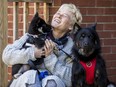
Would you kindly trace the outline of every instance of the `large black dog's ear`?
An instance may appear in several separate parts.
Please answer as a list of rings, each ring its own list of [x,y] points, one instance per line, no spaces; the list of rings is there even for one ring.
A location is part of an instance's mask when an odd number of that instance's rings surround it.
[[[79,26],[76,22],[73,27],[74,31],[77,32],[81,29],[80,24]]]
[[[97,23],[94,23],[94,24],[90,26],[90,28],[96,30]]]
[[[76,22],[73,27],[73,39],[75,42],[75,38],[77,34],[82,28],[80,26],[80,24],[79,26]]]

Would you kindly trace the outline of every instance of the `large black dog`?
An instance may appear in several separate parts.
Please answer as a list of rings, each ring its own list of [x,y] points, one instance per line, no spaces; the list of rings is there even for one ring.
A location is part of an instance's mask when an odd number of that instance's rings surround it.
[[[75,35],[74,36],[74,46],[72,50],[74,55],[74,61],[72,71],[72,83],[73,87],[115,87],[115,85],[114,84],[110,84],[113,86],[109,86],[110,83],[109,83],[106,70],[105,62],[100,54],[101,52],[100,40],[98,35],[96,31],[96,24],[94,25],[89,27],[83,28],[79,27],[79,28]],[[77,24],[76,26],[78,26]]]

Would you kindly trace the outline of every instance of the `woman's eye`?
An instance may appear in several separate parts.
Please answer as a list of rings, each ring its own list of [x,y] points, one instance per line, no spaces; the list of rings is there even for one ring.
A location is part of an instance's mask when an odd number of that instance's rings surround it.
[[[63,14],[64,17],[69,17],[65,14]]]

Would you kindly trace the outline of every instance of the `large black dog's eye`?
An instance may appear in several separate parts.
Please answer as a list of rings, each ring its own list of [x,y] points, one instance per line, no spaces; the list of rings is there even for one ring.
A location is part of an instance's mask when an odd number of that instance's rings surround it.
[[[86,38],[84,37],[87,36],[83,33],[82,35],[81,33],[80,39]]]
[[[94,37],[91,35],[87,36],[92,40]]]

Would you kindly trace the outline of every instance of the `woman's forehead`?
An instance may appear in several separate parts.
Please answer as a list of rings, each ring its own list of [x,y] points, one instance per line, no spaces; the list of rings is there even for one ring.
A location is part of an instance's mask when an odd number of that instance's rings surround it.
[[[68,12],[72,10],[72,9],[67,6],[61,6],[58,11],[67,11]]]
[[[60,9],[56,12],[64,13],[65,14],[72,15],[73,14],[71,10],[71,9],[68,8],[70,7],[61,7],[63,8],[58,8]]]

